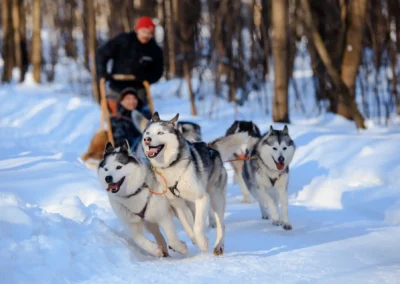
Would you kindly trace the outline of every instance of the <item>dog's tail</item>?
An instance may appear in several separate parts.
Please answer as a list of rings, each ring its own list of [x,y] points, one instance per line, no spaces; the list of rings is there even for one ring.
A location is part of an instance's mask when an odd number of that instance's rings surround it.
[[[243,132],[239,133],[237,133],[219,138],[208,144],[208,146],[218,151],[220,154],[223,161],[228,161],[226,160],[231,159],[235,152],[237,152],[242,146],[247,144],[250,138],[250,137],[247,133]]]

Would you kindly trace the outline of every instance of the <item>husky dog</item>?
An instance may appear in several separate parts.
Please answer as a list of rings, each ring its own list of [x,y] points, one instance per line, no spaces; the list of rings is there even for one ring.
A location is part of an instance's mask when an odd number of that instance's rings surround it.
[[[170,248],[179,253],[186,255],[188,250],[185,244],[178,239],[173,220],[173,214],[169,203],[166,197],[151,194],[150,189],[157,192],[159,184],[156,180],[150,166],[139,160],[129,152],[129,145],[126,140],[123,145],[114,149],[110,142],[107,143],[104,152],[104,157],[99,165],[98,172],[99,179],[103,187],[107,190],[110,203],[113,209],[119,218],[130,227],[133,233],[133,239],[138,246],[153,256],[168,256],[168,249],[165,240],[160,231],[159,226],[163,229],[167,237]],[[143,225],[155,236],[157,244],[146,238],[143,233]]]
[[[182,133],[183,137],[187,140],[191,142],[202,142],[201,130],[201,126],[197,124],[192,122],[186,121],[179,121],[175,124],[175,128]],[[134,124],[142,133],[146,128],[150,122],[147,118],[142,115],[138,110],[133,110],[131,116]],[[132,150],[140,159],[145,158],[144,151],[142,143],[138,143],[134,145]],[[141,142],[142,137],[137,139]]]
[[[292,229],[288,215],[288,195],[287,191],[289,174],[289,165],[295,153],[295,144],[289,135],[287,126],[282,130],[274,130],[271,125],[269,132],[260,138],[256,138],[251,142],[255,145],[251,155],[251,159],[245,162],[242,172],[243,178],[251,194],[259,203],[261,214],[263,219],[270,219],[266,209],[268,208],[274,225],[283,225],[283,229],[288,230]],[[278,210],[278,198],[281,206],[281,219]]]
[[[226,132],[226,136],[231,135],[237,133],[243,133],[241,132],[247,133],[251,137],[256,138],[260,138],[261,134],[259,129],[256,124],[251,121],[241,121],[235,120],[233,124],[230,126]],[[242,175],[243,161],[239,160],[230,163],[235,173],[235,180],[240,186],[243,196],[243,201],[241,202],[247,203],[251,203],[250,193],[243,179]],[[234,159],[244,157],[246,153],[251,151],[253,149],[249,149],[248,144],[244,144],[243,147],[234,153],[233,157],[230,157],[230,159]]]
[[[200,125],[197,124],[193,122],[187,121],[178,121],[175,125],[177,130],[179,130],[182,134],[185,139],[191,142],[201,142],[202,140],[201,129]],[[137,129],[141,130],[143,132],[146,128],[150,122],[147,118],[142,115],[139,111],[135,110],[131,113],[132,120]]]
[[[208,250],[208,240],[205,234],[205,225],[209,211],[210,203],[215,215],[215,219],[217,230],[217,236],[214,248],[214,255],[221,255],[224,251],[224,238],[225,234],[224,217],[226,194],[227,174],[223,164],[223,159],[232,155],[237,148],[248,140],[248,135],[236,135],[224,137],[214,141],[208,145],[203,142],[193,143],[185,140],[183,136],[176,128],[179,114],[169,121],[160,120],[159,114],[155,112],[149,125],[143,133],[143,145],[145,152],[160,183],[164,182],[168,184],[169,190],[166,195],[177,212],[178,217],[181,221],[185,230],[199,248],[203,251]],[[190,220],[191,212],[185,201],[195,202],[194,226]]]

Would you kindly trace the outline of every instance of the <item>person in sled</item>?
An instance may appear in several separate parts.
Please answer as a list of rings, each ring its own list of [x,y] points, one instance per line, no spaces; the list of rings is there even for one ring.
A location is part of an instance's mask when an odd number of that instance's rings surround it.
[[[140,111],[148,109],[147,102],[147,95],[143,85],[143,81],[147,81],[152,84],[158,81],[161,77],[163,73],[163,52],[154,39],[155,25],[149,16],[139,18],[135,27],[135,31],[120,34],[98,47],[96,53],[96,60],[97,74],[99,79],[103,77],[109,82],[109,91],[107,95],[107,100],[118,101],[120,92],[128,87],[134,88],[143,107]],[[136,80],[113,80],[112,74],[121,74],[134,75]],[[111,60],[113,61],[111,73],[107,73],[107,64]]]
[[[120,95],[120,99],[116,106],[117,108],[116,115],[112,115],[110,119],[112,128],[115,145],[120,145],[126,138],[132,147],[137,143],[141,133],[134,124],[132,120],[132,113],[136,110],[141,110],[142,115],[149,119],[150,119],[152,115],[149,111],[143,110],[142,103],[139,99],[135,89],[130,87],[127,87],[121,91]]]

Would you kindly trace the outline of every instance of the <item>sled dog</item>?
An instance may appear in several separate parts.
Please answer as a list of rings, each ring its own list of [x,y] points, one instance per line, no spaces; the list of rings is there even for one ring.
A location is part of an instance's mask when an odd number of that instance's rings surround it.
[[[250,155],[251,159],[244,162],[244,166],[242,170],[242,175],[247,187],[254,198],[258,201],[263,219],[269,219],[270,216],[274,225],[282,225],[284,230],[291,230],[292,228],[289,220],[288,211],[288,193],[289,165],[295,153],[295,145],[289,134],[287,125],[283,130],[276,130],[271,126],[269,132],[260,138],[253,138],[251,143],[255,145]],[[281,218],[278,210],[278,202],[281,206]],[[269,210],[269,216],[267,212],[267,207]]]
[[[108,141],[105,148],[103,160],[100,162],[98,170],[98,177],[101,184],[107,191],[110,203],[117,216],[132,230],[133,235],[133,239],[138,246],[153,256],[168,256],[168,249],[164,238],[160,231],[159,226],[163,229],[168,241],[169,247],[180,254],[187,255],[187,246],[178,239],[173,220],[173,213],[168,200],[164,195],[153,195],[149,190],[158,191],[163,191],[157,186],[162,186],[156,180],[154,175],[146,161],[141,161],[129,152],[129,145],[126,140],[125,143],[119,147],[115,148]],[[157,244],[146,238],[143,233],[143,227],[145,227],[154,235]]]
[[[224,254],[224,239],[225,235],[224,216],[226,197],[227,174],[223,164],[224,159],[231,156],[243,144],[248,140],[248,136],[243,133],[220,138],[209,144],[202,142],[191,142],[185,139],[182,133],[176,129],[179,113],[169,121],[161,120],[159,114],[155,111],[148,127],[144,130],[142,143],[145,154],[156,174],[157,180],[161,183],[166,182],[169,189],[166,195],[174,208],[185,230],[199,248],[203,251],[208,251],[208,240],[205,234],[205,226],[210,206],[214,214],[214,219],[217,230],[217,236],[214,248],[214,255]],[[195,206],[194,223],[191,219],[192,214],[185,201],[193,202]]]
[[[256,138],[260,138],[261,134],[259,129],[255,123],[251,121],[241,121],[235,120],[233,124],[230,126],[226,132],[226,136],[242,132],[246,133],[251,137]],[[249,191],[242,177],[243,160],[238,160],[233,162],[229,162],[234,170],[235,176],[234,175],[235,180],[240,186],[241,191],[243,196],[243,203],[252,203]],[[251,151],[253,149],[249,149],[249,145],[245,144],[237,151],[236,151],[232,157],[230,157],[231,160],[239,158],[244,157],[246,153]]]

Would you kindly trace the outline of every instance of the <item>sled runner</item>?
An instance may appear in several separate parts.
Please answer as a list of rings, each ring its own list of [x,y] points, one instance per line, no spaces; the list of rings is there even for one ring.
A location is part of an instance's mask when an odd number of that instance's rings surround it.
[[[99,130],[95,133],[89,145],[87,152],[82,155],[81,158],[84,162],[88,168],[96,168],[98,164],[103,158],[103,152],[106,144],[109,140],[115,148],[114,142],[113,131],[111,125],[111,117],[115,117],[118,116],[117,111],[117,101],[107,100],[106,95],[106,86],[105,88],[106,79],[102,77],[99,83],[100,95],[100,126]],[[142,82],[146,92],[147,101],[149,108],[152,114],[154,111],[154,107],[150,89],[150,84],[146,81]],[[121,80],[126,81],[131,80],[135,80],[135,75],[119,74],[112,75],[114,80]]]

